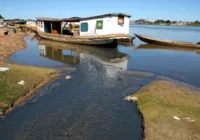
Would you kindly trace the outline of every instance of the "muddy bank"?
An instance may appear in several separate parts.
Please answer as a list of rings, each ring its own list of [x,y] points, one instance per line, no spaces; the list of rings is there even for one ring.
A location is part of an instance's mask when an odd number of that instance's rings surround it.
[[[11,30],[7,28],[0,28],[0,63],[5,61],[9,55],[10,56],[12,54],[17,52],[25,48],[26,48],[26,46],[23,40],[23,39],[27,34],[25,32],[21,32],[17,31],[17,33],[13,33],[12,30]],[[8,35],[4,35],[4,32],[8,31],[9,31]]]
[[[12,30],[5,28],[1,28],[0,31],[0,67],[8,67],[12,69],[10,71],[0,72],[0,115],[4,115],[10,111],[17,105],[22,103],[31,96],[33,95],[34,91],[46,83],[53,79],[59,75],[57,71],[55,69],[51,69],[35,67],[26,66],[13,64],[8,60],[9,56],[25,48],[26,48],[25,42],[24,41],[24,37],[28,34],[26,33],[17,31],[16,35]],[[18,82],[21,82],[19,81],[24,81],[24,85],[19,85]],[[7,35],[3,35],[5,31],[9,31]]]
[[[195,139],[200,139],[200,111],[199,113],[200,107],[200,90],[192,88],[188,86],[183,85],[179,83],[175,83],[171,81],[167,80],[160,79],[154,81],[132,96],[137,97],[137,102],[138,106],[142,113],[144,117],[145,127],[145,140],[157,140],[161,139],[170,140],[175,140],[180,139],[185,140],[192,139],[197,140]]]

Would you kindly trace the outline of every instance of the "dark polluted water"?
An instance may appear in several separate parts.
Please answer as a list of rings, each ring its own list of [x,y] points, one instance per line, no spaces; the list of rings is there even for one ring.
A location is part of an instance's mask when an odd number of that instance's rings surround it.
[[[67,74],[67,71],[63,71],[60,77],[56,80],[44,86],[36,92],[35,96],[31,99],[22,107],[18,107],[4,119],[0,121],[0,130],[2,139],[19,140],[34,140],[38,139],[59,140],[67,139],[78,140],[120,140],[125,139],[130,140],[134,139],[141,140],[143,137],[142,119],[137,109],[136,105],[124,100],[126,96],[140,89],[144,85],[148,83],[154,77],[150,77],[127,74],[124,72],[127,70],[128,58],[127,54],[119,52],[117,49],[105,49],[88,47],[84,48],[74,49],[74,46],[68,46],[69,48],[65,50],[59,49],[59,45],[51,44],[55,47],[44,45],[39,45],[37,48],[37,41],[32,41],[28,38],[24,39],[28,45],[27,49],[12,56],[12,60],[21,64],[41,66],[52,67],[77,67],[77,71],[72,73],[71,72],[72,80],[68,81],[64,79]],[[54,64],[51,64],[52,60]]]

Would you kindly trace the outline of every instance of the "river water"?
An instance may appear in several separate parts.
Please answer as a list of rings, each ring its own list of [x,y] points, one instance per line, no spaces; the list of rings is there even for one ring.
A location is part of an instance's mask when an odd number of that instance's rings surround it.
[[[66,70],[62,70],[61,76],[57,79],[45,85],[40,89],[36,93],[26,104],[17,108],[0,121],[0,132],[2,140],[23,140],[37,140],[41,139],[56,140],[70,139],[77,140],[115,140],[130,139],[141,140],[143,137],[142,119],[137,110],[136,105],[123,100],[126,96],[137,91],[143,86],[147,84],[158,76],[164,76],[176,80],[181,81],[200,88],[200,64],[200,59],[199,50],[195,50],[169,47],[163,46],[147,45],[137,39],[134,40],[134,45],[130,47],[119,45],[117,49],[111,48],[98,48],[86,46],[70,45],[41,40],[34,40],[27,36],[25,40],[28,48],[11,56],[12,61],[19,64],[57,68],[65,68],[72,67],[77,68],[77,71],[70,73]],[[137,33],[154,37],[184,41],[196,42],[200,41],[200,28],[194,27],[147,26],[136,25],[130,26],[130,33]],[[130,71],[138,71],[154,73],[154,75],[149,75],[144,73],[132,72]],[[72,76],[72,80],[68,81],[64,77],[69,74]]]

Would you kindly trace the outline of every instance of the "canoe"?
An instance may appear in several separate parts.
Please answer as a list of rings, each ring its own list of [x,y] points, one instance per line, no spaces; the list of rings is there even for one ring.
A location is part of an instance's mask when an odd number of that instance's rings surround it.
[[[37,30],[38,35],[44,39],[52,40],[62,42],[75,44],[88,45],[96,46],[111,47],[117,47],[117,40],[120,39],[124,39],[131,38],[128,35],[124,34],[120,34],[114,35],[116,34],[107,35],[103,35],[97,36],[99,35],[93,36],[77,36],[63,35],[47,33],[42,32],[38,31]]]
[[[200,45],[198,44],[193,43],[189,42],[174,41],[166,40],[159,39],[153,38],[150,37],[137,34],[134,35],[139,38],[141,41],[151,44],[161,45],[172,46],[182,47],[191,48],[200,48]]]

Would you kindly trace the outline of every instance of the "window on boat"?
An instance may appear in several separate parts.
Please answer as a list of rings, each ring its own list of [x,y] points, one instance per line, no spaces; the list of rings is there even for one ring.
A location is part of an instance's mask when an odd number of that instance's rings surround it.
[[[87,32],[88,30],[88,23],[86,22],[82,23],[81,24],[81,32]]]
[[[118,24],[120,25],[124,25],[124,16],[118,16]]]
[[[96,23],[96,29],[103,29],[103,20],[97,20]]]

